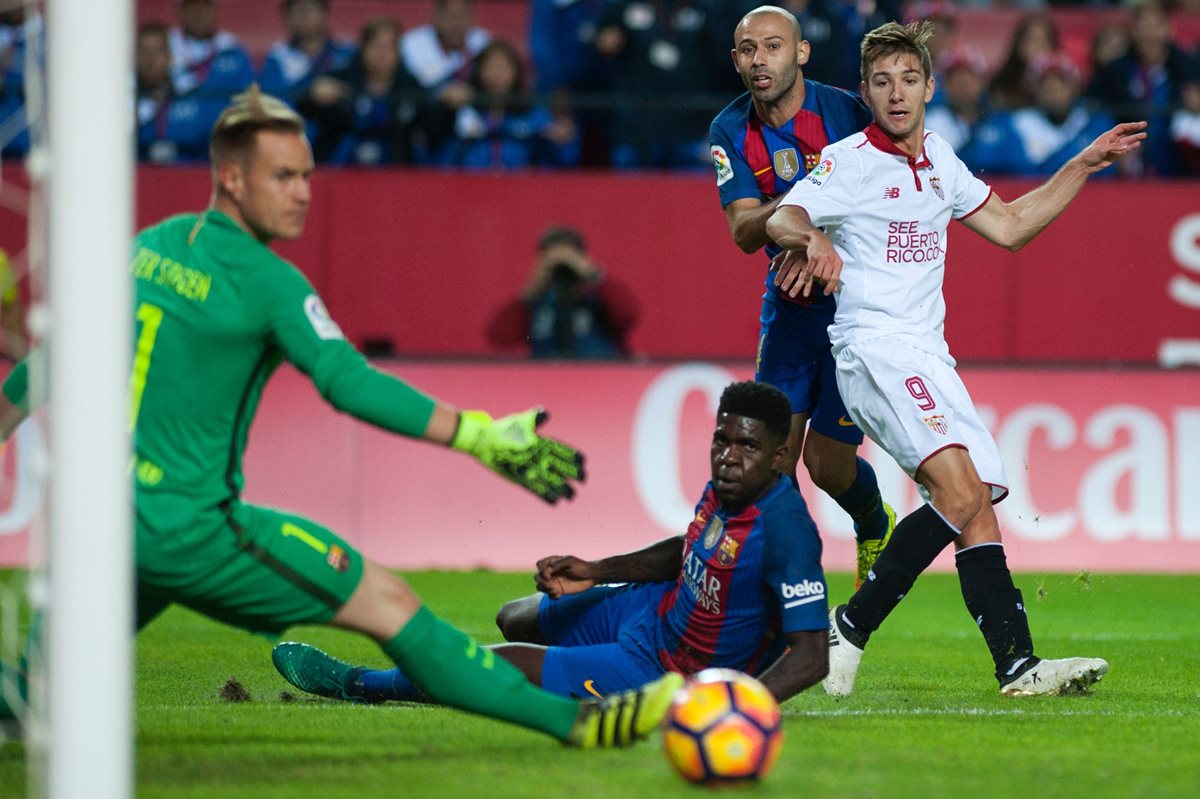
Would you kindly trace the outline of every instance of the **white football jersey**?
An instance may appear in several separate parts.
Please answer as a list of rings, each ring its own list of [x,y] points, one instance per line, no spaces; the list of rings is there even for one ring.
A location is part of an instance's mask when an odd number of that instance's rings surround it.
[[[992,193],[989,186],[973,176],[946,141],[937,134],[926,130],[922,158],[910,159],[873,124],[865,130],[825,147],[818,165],[792,188],[781,203],[805,208],[814,225],[824,228],[844,262],[835,320],[828,330],[835,355],[847,342],[886,336],[897,336],[953,364],[943,333],[945,305],[942,293],[949,221],[966,217],[984,205]]]

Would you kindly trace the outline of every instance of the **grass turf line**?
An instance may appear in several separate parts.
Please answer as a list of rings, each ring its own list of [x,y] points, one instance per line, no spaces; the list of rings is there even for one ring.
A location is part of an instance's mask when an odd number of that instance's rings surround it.
[[[1019,575],[1039,653],[1046,657],[1099,656],[1112,662],[1112,671],[1089,696],[1013,700],[998,696],[986,648],[962,604],[954,575],[926,574],[867,649],[855,695],[835,701],[816,687],[785,704],[785,749],[773,774],[749,792],[758,797],[928,797],[966,794],[1048,797],[1193,797],[1200,783],[1200,576],[1084,575]],[[137,795],[141,797],[229,799],[288,797],[562,797],[565,792],[590,798],[699,795],[670,772],[655,740],[618,753],[569,751],[542,735],[444,709],[400,704],[365,708],[300,696],[288,703],[279,697],[288,687],[269,664],[270,642],[174,608],[143,631],[137,642]],[[422,572],[405,576],[434,609],[483,641],[499,641],[492,619],[501,602],[531,590],[530,576],[476,572]],[[309,627],[293,629],[286,637],[315,643],[343,657],[385,667],[387,661],[370,642],[338,631]],[[25,795],[24,747],[11,743],[0,750],[0,799]],[[250,701],[231,703],[218,696],[231,677],[250,694]],[[831,594],[836,600],[850,592],[849,575],[831,575]]]

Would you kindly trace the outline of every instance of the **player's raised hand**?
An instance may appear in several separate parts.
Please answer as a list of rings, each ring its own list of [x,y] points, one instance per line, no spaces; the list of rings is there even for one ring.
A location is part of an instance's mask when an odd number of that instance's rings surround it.
[[[809,296],[814,282],[824,284],[824,294],[828,295],[838,290],[842,261],[828,238],[821,230],[813,230],[803,249],[784,249],[773,258],[770,269],[776,273],[774,284],[791,297]]]
[[[808,259],[805,251],[784,249],[773,257],[770,267],[770,271],[775,273],[774,283],[782,291],[794,297],[796,293],[791,293],[793,288],[799,286],[803,288],[806,297],[808,293],[808,286],[811,282],[811,273],[808,268]]]
[[[566,443],[537,434],[537,429],[549,416],[540,407],[494,420],[484,411],[462,411],[457,431],[451,445],[455,449],[469,453],[494,472],[523,487],[552,504],[563,498],[569,499],[574,496],[574,482],[581,482],[585,479],[583,455]]]
[[[1097,138],[1077,156],[1091,174],[1104,169],[1120,158],[1139,148],[1146,137],[1147,121],[1120,123]]]
[[[544,557],[538,561],[535,582],[538,590],[548,595],[553,600],[565,595],[579,593],[593,587],[596,583],[594,575],[594,563],[572,556],[555,556]]]
[[[840,279],[843,263],[832,242],[824,232],[818,229],[813,231],[807,248],[808,266],[811,277],[804,291],[807,297],[813,281],[824,284],[824,294],[827,296],[840,289]]]

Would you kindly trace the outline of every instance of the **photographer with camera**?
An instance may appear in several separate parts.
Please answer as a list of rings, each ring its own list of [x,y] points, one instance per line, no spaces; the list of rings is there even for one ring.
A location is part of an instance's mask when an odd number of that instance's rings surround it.
[[[630,355],[626,337],[638,320],[640,307],[632,292],[588,258],[582,234],[574,228],[562,226],[548,228],[539,236],[535,268],[521,294],[500,308],[488,322],[487,339],[499,346],[527,345],[533,358],[584,359],[604,359],[623,358]]]

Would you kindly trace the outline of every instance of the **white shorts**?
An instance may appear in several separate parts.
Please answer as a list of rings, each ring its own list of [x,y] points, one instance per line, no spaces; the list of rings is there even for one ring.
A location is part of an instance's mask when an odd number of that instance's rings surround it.
[[[1006,474],[994,439],[980,419],[966,388],[953,367],[936,356],[891,337],[880,337],[868,341],[846,344],[835,355],[838,387],[851,419],[914,479],[923,463],[941,450],[956,446],[966,449],[983,483],[991,486],[993,502],[997,502],[1008,493]]]

